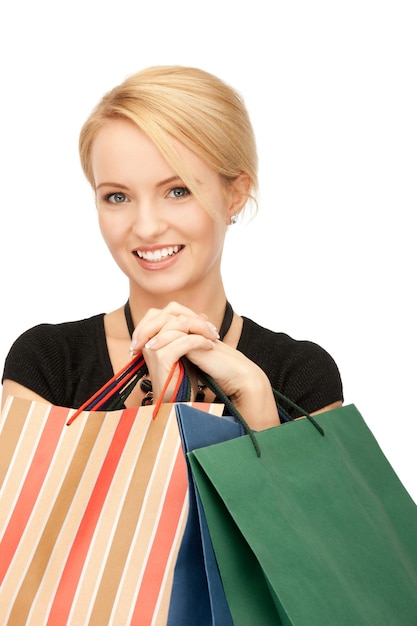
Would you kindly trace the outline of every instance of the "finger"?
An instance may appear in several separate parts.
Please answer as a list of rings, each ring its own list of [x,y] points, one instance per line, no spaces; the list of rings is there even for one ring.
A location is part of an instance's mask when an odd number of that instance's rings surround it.
[[[132,342],[135,352],[138,352],[145,347],[150,347],[150,342],[158,347],[161,347],[177,336],[176,333],[200,335],[212,341],[219,339],[219,334],[215,326],[202,316],[192,316],[181,314],[175,316],[160,312],[160,314],[142,321],[135,331],[132,338]],[[174,335],[170,334],[172,330],[175,331]]]
[[[190,309],[178,303],[173,301],[168,304],[167,306],[162,309],[150,308],[144,316],[141,322],[138,326],[139,327],[142,323],[146,323],[153,320],[161,315],[167,317],[172,316],[176,317],[181,315],[185,315],[189,317],[193,317],[197,318],[205,314],[203,313],[197,313]]]
[[[155,392],[154,397],[160,392],[173,365],[186,355],[187,350],[189,350],[200,353],[213,350],[215,343],[199,335],[186,335],[182,334],[174,339],[171,336],[171,341],[164,346],[156,349],[150,348],[144,348],[143,354],[148,367],[150,377],[152,380],[152,385]]]
[[[188,351],[203,349],[204,350],[214,348],[216,338],[213,335],[208,337],[201,334],[189,334],[181,332],[177,330],[164,330],[153,337],[144,345],[143,350],[144,356],[147,351],[159,352],[164,356],[169,350],[173,359],[178,359],[186,355]]]
[[[216,327],[209,321],[199,316],[196,318],[191,318],[187,316],[182,315],[175,317],[171,317],[160,330],[158,334],[161,335],[168,331],[174,330],[186,334],[199,334],[210,339],[219,339],[219,334]]]

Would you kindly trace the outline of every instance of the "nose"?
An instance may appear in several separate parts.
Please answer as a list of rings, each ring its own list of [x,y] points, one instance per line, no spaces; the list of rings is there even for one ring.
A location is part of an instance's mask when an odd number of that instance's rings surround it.
[[[150,200],[144,199],[137,203],[134,209],[135,211],[134,220],[132,226],[133,233],[143,240],[148,241],[154,241],[166,228],[165,222],[156,204]]]

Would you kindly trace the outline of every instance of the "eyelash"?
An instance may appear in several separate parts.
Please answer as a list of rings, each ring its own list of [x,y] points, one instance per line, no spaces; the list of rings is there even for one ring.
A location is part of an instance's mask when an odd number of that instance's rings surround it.
[[[182,199],[192,194],[187,187],[183,186],[175,186],[169,190],[167,196],[171,196],[175,199]],[[112,192],[104,196],[104,200],[108,203],[113,204],[123,204],[126,200],[126,195],[122,192]],[[113,199],[117,196],[124,198],[121,202],[118,202]],[[181,192],[181,195],[175,195],[175,192],[179,192],[177,191]]]
[[[187,187],[183,186],[176,186],[169,190],[168,195],[169,196],[175,192],[175,191],[179,191],[183,192],[183,195],[177,196],[174,195],[173,197],[175,198],[179,198],[180,199],[186,197],[191,194],[190,190]]]
[[[114,192],[107,194],[104,196],[104,200],[109,203],[112,204],[121,204],[125,202],[126,200],[126,196],[124,193],[120,192]],[[117,202],[113,200],[111,200],[112,197],[116,197],[114,196],[122,196],[123,198],[123,202]]]

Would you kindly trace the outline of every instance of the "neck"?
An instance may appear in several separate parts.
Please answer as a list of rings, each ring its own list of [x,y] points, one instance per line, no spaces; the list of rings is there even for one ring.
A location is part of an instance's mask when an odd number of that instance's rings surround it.
[[[174,301],[188,308],[196,313],[204,313],[212,323],[219,327],[223,319],[226,302],[226,294],[222,283],[214,290],[208,291],[199,289],[194,292],[180,293],[174,293],[157,295],[139,291],[131,286],[129,300],[133,320],[136,326],[150,308],[164,309],[169,303]]]

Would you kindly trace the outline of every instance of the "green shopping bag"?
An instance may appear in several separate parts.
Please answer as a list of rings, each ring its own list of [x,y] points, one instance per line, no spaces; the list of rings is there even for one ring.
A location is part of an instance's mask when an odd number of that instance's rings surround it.
[[[298,420],[255,434],[262,455],[256,455],[251,438],[247,435],[190,452],[188,457],[203,505],[225,591],[235,626],[262,626],[266,625],[305,626],[417,626],[417,507],[399,480],[355,406],[349,405],[314,417],[325,433],[322,437],[307,419]]]

